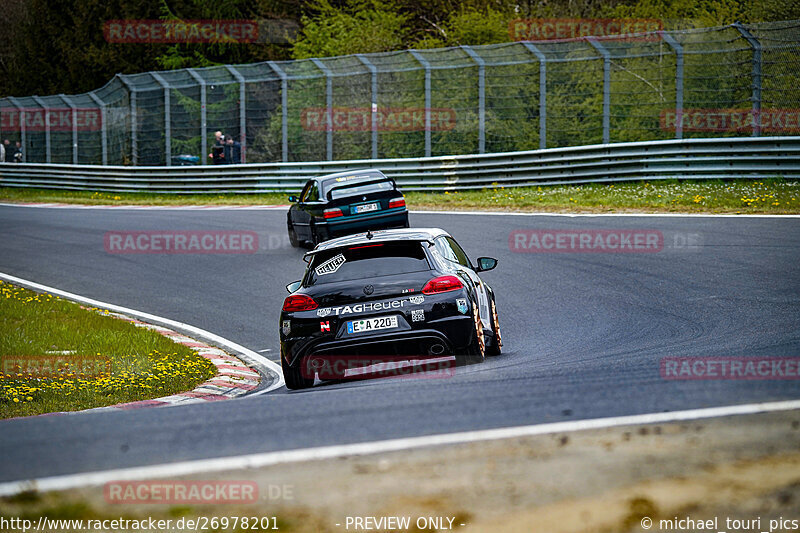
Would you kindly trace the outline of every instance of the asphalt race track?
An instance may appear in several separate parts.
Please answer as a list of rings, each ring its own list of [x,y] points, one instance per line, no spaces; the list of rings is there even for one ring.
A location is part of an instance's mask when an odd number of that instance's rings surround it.
[[[411,226],[436,226],[451,232],[473,258],[484,254],[499,258],[498,268],[482,276],[496,291],[506,353],[483,364],[459,369],[454,377],[439,379],[374,380],[321,386],[312,390],[288,393],[285,388],[259,397],[189,406],[29,418],[0,422],[0,481],[4,481],[196,459],[479,429],[800,398],[798,381],[674,381],[661,378],[658,362],[665,356],[800,356],[800,218],[498,216],[411,214]],[[287,284],[301,276],[303,251],[288,247],[284,210],[216,210],[48,209],[0,206],[0,272],[201,327],[276,359],[279,311]],[[262,249],[257,254],[111,254],[104,249],[104,232],[111,230],[245,230],[258,232]],[[516,253],[509,249],[509,233],[521,229],[641,229],[662,231],[665,247],[658,253]]]

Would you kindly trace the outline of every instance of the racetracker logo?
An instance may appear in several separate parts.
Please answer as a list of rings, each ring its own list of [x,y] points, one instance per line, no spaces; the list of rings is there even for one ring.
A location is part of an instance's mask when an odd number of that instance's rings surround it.
[[[112,371],[112,363],[109,358],[101,356],[82,356],[60,355],[58,356],[1,356],[0,361],[0,369],[4,377],[12,379],[21,376],[28,378],[53,378],[76,377],[98,377],[110,375]]]
[[[356,380],[368,378],[394,378],[435,379],[451,377],[455,374],[455,359],[450,356],[431,356],[427,355],[415,356],[390,356],[330,355],[314,355],[302,357],[300,364],[301,375],[307,379],[314,379],[316,375],[321,380]]]
[[[249,20],[108,20],[103,27],[103,33],[107,42],[112,43],[252,43],[257,41],[259,37],[259,25],[257,21]]]
[[[656,19],[587,19],[551,18],[549,19],[519,19],[511,20],[509,24],[509,34],[512,41],[531,41],[569,39],[574,39],[591,36],[602,37],[612,37],[634,41],[656,41],[661,40],[659,34],[644,34],[648,32],[655,32],[663,29],[663,21]]]
[[[654,253],[661,252],[664,247],[664,236],[660,230],[546,230],[514,230],[509,235],[509,247],[512,252],[523,253]]]
[[[681,357],[667,357],[660,360],[660,373],[662,378],[668,380],[793,380],[800,379],[800,358],[796,357]]]
[[[301,124],[304,129],[310,131],[336,131],[349,132],[372,131],[373,126],[371,108],[351,108],[337,107],[328,112],[327,108],[306,108],[301,111]],[[426,108],[376,108],[376,131],[396,132],[417,131],[426,131]],[[454,129],[456,124],[456,113],[454,109],[444,108],[430,108],[430,131],[450,131]]]
[[[72,108],[50,108],[46,110],[41,108],[1,108],[0,113],[0,130],[4,132],[19,132],[23,129],[29,133],[47,131],[48,127],[51,132],[73,132],[73,123],[78,131],[87,132],[98,131],[102,130],[102,116],[100,108],[76,108],[73,113]]]
[[[255,481],[176,481],[160,480],[158,481],[115,481],[107,482],[104,487],[104,496],[107,503],[114,504],[240,504],[256,503],[259,498],[259,488]]]
[[[759,110],[747,109],[685,109],[681,110],[667,109],[660,112],[660,125],[662,130],[674,132],[679,124],[684,132],[719,132],[746,133],[757,129],[765,133],[795,133],[800,132],[800,109],[763,109]]]
[[[251,231],[211,231],[195,230],[193,231],[125,231],[121,232],[109,231],[104,234],[104,247],[107,252],[113,254],[255,254],[259,248],[258,234]]]

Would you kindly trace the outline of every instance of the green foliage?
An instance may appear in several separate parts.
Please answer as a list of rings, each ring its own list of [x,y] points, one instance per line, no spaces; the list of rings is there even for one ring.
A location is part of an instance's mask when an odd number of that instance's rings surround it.
[[[516,18],[512,13],[496,10],[489,7],[484,10],[466,9],[462,11],[451,13],[445,25],[446,41],[446,46],[494,44],[509,41],[509,21]]]
[[[313,16],[303,16],[302,21],[302,31],[293,47],[292,54],[295,59],[301,59],[315,57],[327,57],[357,53],[379,52],[404,48],[409,31],[407,26],[408,16],[401,14],[390,4],[375,0],[349,0],[343,9],[331,5],[328,0],[316,0],[311,6],[317,13]]]
[[[662,20],[666,29],[674,29],[688,27],[704,27],[724,25],[746,20],[748,2],[741,0],[639,0],[634,4],[620,4],[608,11],[608,16],[623,18],[646,18]]]

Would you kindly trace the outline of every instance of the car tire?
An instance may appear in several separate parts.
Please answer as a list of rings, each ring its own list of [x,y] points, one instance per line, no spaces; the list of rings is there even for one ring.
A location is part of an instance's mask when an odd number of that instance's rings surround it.
[[[456,360],[457,364],[465,365],[483,363],[486,355],[486,347],[484,333],[477,305],[473,307],[473,315],[471,336],[471,340],[463,355],[457,355]]]
[[[303,376],[299,366],[289,365],[281,356],[281,364],[286,388],[292,390],[298,390],[312,387],[314,383],[314,379],[309,379]]]
[[[496,308],[496,303],[494,297],[490,301],[491,308],[490,311],[490,318],[492,323],[493,335],[492,342],[486,347],[486,354],[490,356],[496,356],[501,355],[502,345],[502,339],[500,331],[499,319]]]
[[[290,225],[288,228],[288,233],[289,239],[291,246],[296,248],[300,246],[300,243],[297,236],[295,229]]]

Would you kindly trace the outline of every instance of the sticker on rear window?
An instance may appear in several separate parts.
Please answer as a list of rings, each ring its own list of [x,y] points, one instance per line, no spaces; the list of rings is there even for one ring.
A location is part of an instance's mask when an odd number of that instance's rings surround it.
[[[319,277],[320,276],[336,272],[345,262],[345,258],[343,254],[339,254],[326,261],[314,269],[316,273]]]

